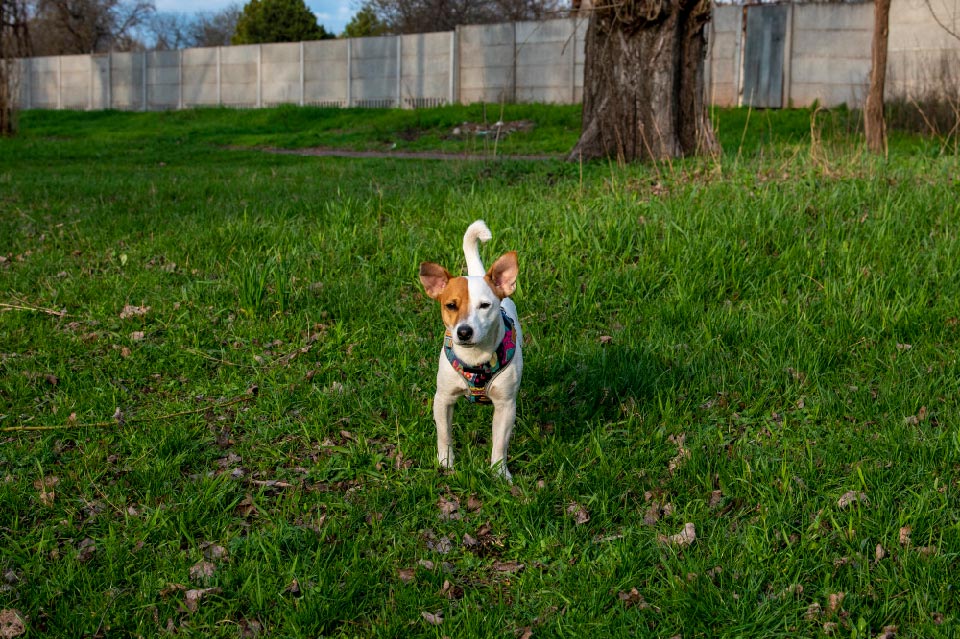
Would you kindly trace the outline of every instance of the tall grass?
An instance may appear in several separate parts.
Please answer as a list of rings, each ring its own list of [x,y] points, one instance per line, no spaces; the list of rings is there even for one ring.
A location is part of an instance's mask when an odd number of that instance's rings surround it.
[[[928,139],[902,136],[885,160],[860,153],[844,112],[821,113],[813,129],[807,112],[718,112],[725,157],[655,166],[570,165],[554,161],[443,162],[289,157],[235,148],[249,143],[279,145],[278,121],[290,120],[290,140],[312,124],[380,145],[366,114],[288,109],[275,112],[193,112],[177,114],[24,114],[25,136],[0,143],[0,304],[0,611],[18,611],[31,636],[186,634],[192,636],[850,636],[947,637],[957,634],[958,467],[957,400],[960,256],[957,160]],[[490,411],[470,405],[456,407],[457,471],[437,470],[430,405],[443,326],[415,277],[423,259],[461,269],[461,233],[480,217],[495,233],[483,257],[518,249],[522,265],[517,301],[525,334],[525,376],[511,455],[512,487],[489,472]],[[567,121],[568,109],[517,109],[510,118],[544,119],[516,152],[532,151],[576,136],[548,124]],[[386,115],[452,126],[462,111]],[[670,541],[689,522],[697,539],[690,546]]]

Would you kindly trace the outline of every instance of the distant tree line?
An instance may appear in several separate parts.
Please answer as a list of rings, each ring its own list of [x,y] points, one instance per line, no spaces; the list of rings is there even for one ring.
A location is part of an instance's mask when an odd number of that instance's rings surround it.
[[[25,17],[26,44],[30,55],[37,56],[99,53],[110,51],[163,50],[226,45],[326,39],[336,37],[324,27],[303,0],[249,0],[244,4],[232,4],[218,11],[201,11],[190,13],[158,12],[153,0],[0,0],[8,8],[7,14]],[[341,36],[358,37],[453,30],[460,25],[543,19],[566,14],[569,0],[363,0]]]

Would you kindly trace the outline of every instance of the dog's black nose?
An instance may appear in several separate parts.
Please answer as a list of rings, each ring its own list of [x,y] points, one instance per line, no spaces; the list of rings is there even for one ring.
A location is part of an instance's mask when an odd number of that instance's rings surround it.
[[[457,336],[460,341],[467,341],[471,339],[473,335],[473,328],[467,325],[457,327],[456,332]]]

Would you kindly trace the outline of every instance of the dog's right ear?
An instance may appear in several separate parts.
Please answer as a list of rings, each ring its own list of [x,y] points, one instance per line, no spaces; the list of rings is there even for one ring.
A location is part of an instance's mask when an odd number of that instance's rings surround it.
[[[427,262],[423,262],[420,266],[420,270],[419,274],[421,282],[428,296],[434,299],[438,299],[448,282],[452,276],[447,270],[438,264]]]

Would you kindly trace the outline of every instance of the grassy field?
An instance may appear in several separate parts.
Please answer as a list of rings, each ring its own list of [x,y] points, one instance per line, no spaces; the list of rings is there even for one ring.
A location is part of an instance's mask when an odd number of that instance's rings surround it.
[[[220,110],[159,114],[25,112],[20,138],[0,141],[0,620],[24,624],[24,636],[650,637],[951,637],[960,633],[960,437],[957,424],[960,332],[960,161],[941,140],[894,135],[887,160],[863,153],[854,112],[792,112],[717,112],[724,157],[631,167],[553,161],[348,159],[277,156],[254,147],[325,147],[562,155],[576,141],[579,113],[571,107],[469,107],[426,111]],[[513,487],[488,471],[490,408],[459,404],[456,416],[457,471],[438,471],[430,407],[442,330],[437,307],[421,292],[416,267],[425,259],[461,269],[460,240],[468,223],[482,217],[494,231],[485,259],[515,248],[522,262],[517,300],[526,336],[524,379],[510,463]],[[532,120],[536,128],[497,141],[450,133],[458,124]],[[691,523],[696,541],[674,537]]]

